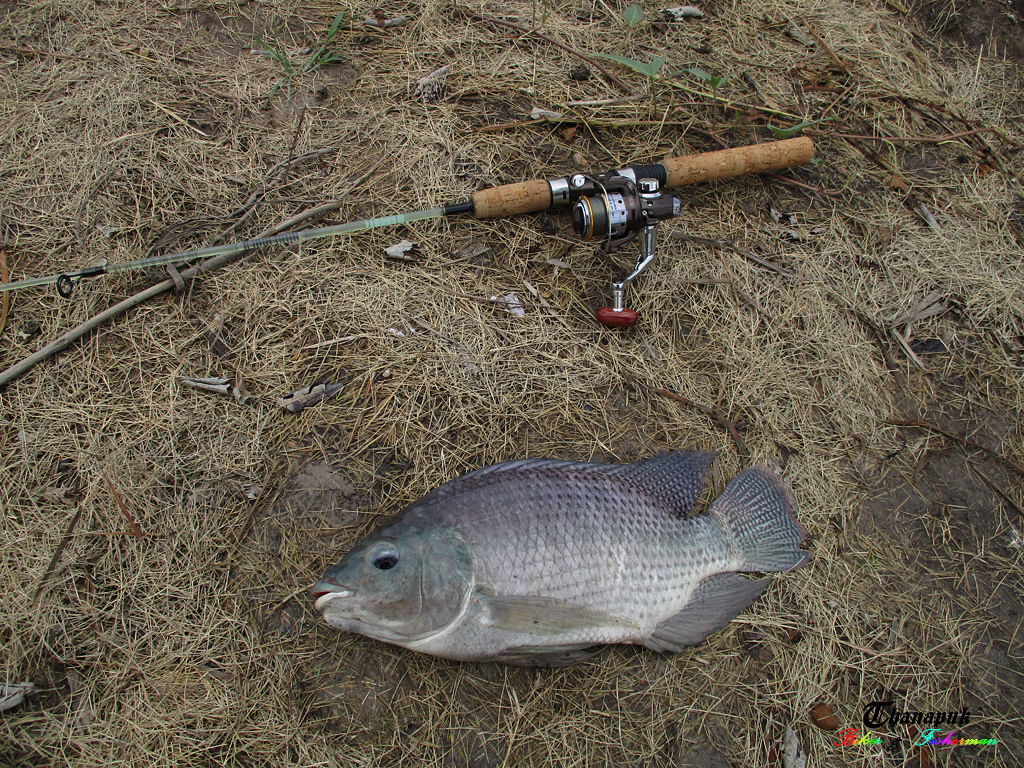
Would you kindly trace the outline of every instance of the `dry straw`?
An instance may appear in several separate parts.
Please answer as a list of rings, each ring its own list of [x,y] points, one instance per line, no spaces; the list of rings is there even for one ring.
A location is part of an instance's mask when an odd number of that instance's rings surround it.
[[[444,204],[487,186],[767,140],[789,113],[814,123],[821,163],[772,178],[749,178],[683,191],[685,215],[663,227],[659,258],[633,293],[641,324],[627,333],[600,328],[591,313],[607,300],[609,265],[585,246],[570,247],[568,219],[559,213],[502,220],[449,219],[252,256],[122,315],[0,391],[0,512],[3,516],[0,682],[34,681],[38,692],[0,718],[0,765],[671,765],[696,744],[709,741],[732,765],[764,765],[791,725],[811,765],[899,766],[920,756],[898,747],[838,747],[806,714],[826,700],[844,725],[858,725],[866,702],[891,695],[907,710],[972,709],[969,735],[1000,738],[999,748],[931,754],[940,764],[1008,766],[1024,763],[1021,688],[1021,478],[985,454],[931,432],[888,422],[925,421],[1021,463],[1023,288],[1021,83],[1015,65],[932,36],[894,3],[721,4],[686,22],[658,25],[655,5],[631,28],[614,3],[393,4],[384,13],[408,23],[380,31],[364,25],[370,6],[283,3],[169,6],[56,0],[0,14],[0,230],[12,279],[138,258],[156,243],[163,251],[252,236],[323,202],[342,201],[320,224]],[[329,630],[302,590],[383,516],[461,472],[524,455],[630,462],[676,446],[721,450],[712,481],[719,489],[743,464],[736,443],[714,414],[737,424],[751,460],[783,461],[818,556],[705,644],[675,658],[616,648],[577,668],[539,672],[448,663]],[[166,276],[129,274],[82,285],[70,301],[41,290],[14,295],[0,343],[4,368],[91,316]],[[592,68],[588,80],[568,76],[582,61],[574,52],[667,60],[657,81],[603,60],[640,98],[629,98]],[[354,18],[334,38],[335,62],[292,78],[264,103],[284,74],[280,56],[302,65],[340,9]],[[295,416],[276,406],[277,397],[317,382],[345,383],[338,395]],[[243,376],[251,403],[180,387],[180,378]],[[485,132],[483,126],[525,122],[535,107],[574,116],[576,133],[546,122]],[[417,81],[447,64],[445,90],[435,104],[412,99]],[[786,270],[781,275],[728,248],[668,237],[670,231],[727,241]],[[936,291],[946,311],[905,324],[890,322]],[[405,238],[420,245],[414,263],[387,260],[383,249]],[[532,26],[564,46],[474,19],[474,14]],[[681,69],[732,76],[714,91]],[[489,298],[517,293],[522,319]],[[210,344],[220,315],[227,352]],[[18,331],[32,321],[43,333],[23,340]]]

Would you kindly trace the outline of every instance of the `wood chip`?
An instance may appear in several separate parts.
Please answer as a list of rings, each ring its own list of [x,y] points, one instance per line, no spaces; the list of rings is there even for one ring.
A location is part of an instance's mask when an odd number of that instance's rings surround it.
[[[319,384],[301,388],[287,395],[280,397],[277,402],[280,407],[291,413],[298,413],[307,408],[317,404],[335,394],[342,389],[344,385],[339,383]]]
[[[364,25],[380,29],[386,29],[398,27],[405,25],[408,20],[408,16],[400,16],[386,19],[368,17],[364,17]]]
[[[0,684],[0,712],[11,709],[23,703],[25,696],[35,691],[35,686],[30,682],[25,682],[18,684],[6,683]]]
[[[446,77],[449,67],[446,65],[419,79],[412,95],[414,99],[426,103],[435,103],[443,96],[446,86]]]

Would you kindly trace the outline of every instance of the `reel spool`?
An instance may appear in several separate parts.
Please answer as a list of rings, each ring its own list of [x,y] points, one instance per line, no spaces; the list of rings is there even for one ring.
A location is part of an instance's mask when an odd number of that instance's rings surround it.
[[[607,254],[619,249],[642,234],[640,252],[634,269],[621,280],[612,280],[612,305],[601,308],[597,313],[598,320],[609,327],[627,327],[637,324],[637,312],[624,306],[627,286],[654,260],[655,228],[659,222],[679,215],[682,203],[677,197],[661,195],[658,179],[642,178],[635,182],[626,176],[611,176],[598,179],[578,175],[572,178],[573,186],[582,187],[589,183],[596,189],[594,193],[581,195],[573,209],[573,230],[585,242],[597,240],[604,243],[603,252]]]

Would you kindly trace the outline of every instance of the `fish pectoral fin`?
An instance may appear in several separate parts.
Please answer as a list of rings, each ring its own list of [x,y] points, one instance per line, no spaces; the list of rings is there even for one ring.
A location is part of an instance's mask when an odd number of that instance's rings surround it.
[[[643,644],[647,649],[663,652],[681,652],[685,647],[699,644],[709,635],[725,627],[732,618],[751,604],[766,588],[770,580],[754,580],[745,578],[735,573],[721,573],[704,578],[697,586],[684,608],[659,624],[651,635]]]
[[[483,610],[483,623],[492,627],[509,631],[537,635],[559,634],[588,627],[614,627],[639,631],[639,627],[628,621],[598,610],[579,605],[562,599],[537,596],[496,596],[478,595],[477,600]]]
[[[509,648],[496,656],[491,660],[514,666],[534,667],[552,667],[567,666],[583,662],[590,658],[603,649],[604,645],[582,644],[567,644],[552,646],[520,646]]]

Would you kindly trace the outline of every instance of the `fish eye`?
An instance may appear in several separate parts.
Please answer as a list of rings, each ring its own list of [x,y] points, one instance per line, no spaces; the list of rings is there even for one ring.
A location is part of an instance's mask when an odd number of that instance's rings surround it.
[[[379,570],[388,570],[397,565],[400,559],[397,548],[391,544],[379,544],[368,554],[368,560],[373,567]]]

